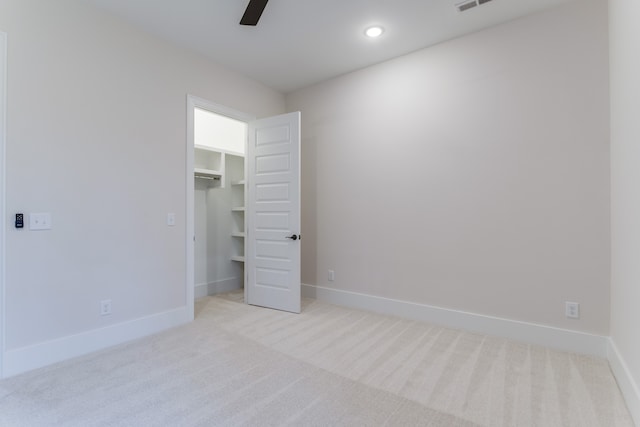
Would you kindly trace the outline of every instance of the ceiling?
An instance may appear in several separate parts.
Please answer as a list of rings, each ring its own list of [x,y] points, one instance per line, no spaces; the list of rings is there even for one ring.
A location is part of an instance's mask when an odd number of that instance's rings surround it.
[[[184,47],[208,56],[218,63],[284,93],[303,87],[447,40],[564,3],[570,0],[494,0],[460,13],[456,7],[460,0],[269,0],[258,26],[252,27],[238,25],[249,0],[83,0],[120,16],[150,33]],[[386,32],[378,39],[368,39],[363,31],[372,24],[382,25]]]

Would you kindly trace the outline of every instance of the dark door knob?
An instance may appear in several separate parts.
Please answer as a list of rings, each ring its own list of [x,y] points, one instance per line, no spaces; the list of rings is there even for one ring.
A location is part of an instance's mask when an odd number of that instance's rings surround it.
[[[299,239],[299,236],[298,236],[294,234],[290,236],[285,237],[288,239],[294,240],[295,241]]]

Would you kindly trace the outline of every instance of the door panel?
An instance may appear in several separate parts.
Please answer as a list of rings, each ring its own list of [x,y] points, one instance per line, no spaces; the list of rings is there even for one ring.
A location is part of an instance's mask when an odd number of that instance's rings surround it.
[[[256,186],[256,202],[285,202],[290,199],[289,183],[275,183],[271,184],[263,184]]]
[[[300,242],[298,238],[300,231],[300,112],[258,120],[249,124],[247,159],[247,241],[245,266],[247,270],[247,300],[249,304],[300,313]]]

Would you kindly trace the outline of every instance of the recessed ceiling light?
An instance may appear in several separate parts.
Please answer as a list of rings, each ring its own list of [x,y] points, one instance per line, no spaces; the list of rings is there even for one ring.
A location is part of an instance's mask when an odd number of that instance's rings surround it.
[[[375,38],[378,37],[383,34],[384,30],[381,26],[373,26],[366,29],[365,32],[366,35],[371,38]]]

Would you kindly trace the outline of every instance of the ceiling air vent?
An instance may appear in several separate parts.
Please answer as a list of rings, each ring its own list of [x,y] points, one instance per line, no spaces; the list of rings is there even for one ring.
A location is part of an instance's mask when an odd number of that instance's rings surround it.
[[[459,12],[463,12],[475,7],[478,6],[482,5],[491,1],[493,0],[469,0],[461,3],[456,4],[456,8],[457,8]]]
[[[470,1],[469,1],[457,4],[456,6],[460,12],[463,12],[477,6],[477,2],[476,0],[472,0]]]

